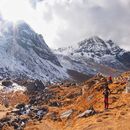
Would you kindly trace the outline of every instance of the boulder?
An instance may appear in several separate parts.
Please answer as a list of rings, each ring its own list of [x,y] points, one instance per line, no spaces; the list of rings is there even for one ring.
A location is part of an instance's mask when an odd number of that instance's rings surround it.
[[[45,89],[45,85],[41,82],[43,81],[41,81],[37,79],[38,80],[32,81],[27,82],[25,86],[27,87],[28,94],[29,93],[31,93],[43,91]]]
[[[7,87],[12,86],[13,82],[12,84],[12,81],[8,80],[3,80],[2,83],[2,85]]]
[[[65,118],[69,118],[73,112],[73,110],[71,109],[61,114],[60,117],[61,119]]]
[[[12,126],[11,128],[10,126],[6,124],[6,125],[3,126],[1,130],[14,130]]]
[[[94,109],[90,109],[92,110],[87,110],[82,113],[78,115],[78,118],[87,117],[95,114],[96,113]]]
[[[61,105],[61,103],[56,101],[52,102],[50,102],[49,106],[58,107],[62,106]]]
[[[49,117],[52,119],[50,120],[57,121],[61,121],[60,117],[59,117],[57,112],[53,112],[49,114]]]
[[[25,104],[23,103],[16,105],[17,110],[18,109],[25,108]]]

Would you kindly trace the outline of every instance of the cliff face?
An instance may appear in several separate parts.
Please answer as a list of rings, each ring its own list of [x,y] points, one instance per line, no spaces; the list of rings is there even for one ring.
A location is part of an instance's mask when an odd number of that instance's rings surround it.
[[[100,72],[106,75],[113,75],[113,74],[117,75],[119,71],[119,73],[130,69],[130,60],[129,62],[130,57],[129,52],[128,52],[121,48],[117,45],[111,40],[107,41],[103,40],[100,38],[96,36],[88,39],[86,39],[78,43],[77,46],[74,47],[72,46],[64,48],[60,48],[56,50],[54,50],[54,52],[57,56],[63,67],[67,68],[68,69],[76,70],[79,72],[89,75],[93,75],[99,72]]]
[[[0,62],[1,60],[0,68],[0,72],[3,78],[4,77],[28,77],[34,79],[40,79],[44,81],[50,81],[66,79],[68,76],[62,67],[56,56],[55,56],[45,42],[42,36],[34,32],[32,28],[26,23],[22,21],[18,22],[15,24],[12,23],[7,21],[3,21],[1,22],[0,31]]]
[[[77,47],[71,47],[61,48],[54,51],[54,54],[52,51],[47,45],[44,40],[42,36],[36,33],[26,22],[20,21],[15,24],[8,21],[4,21],[3,18],[0,22],[0,62],[0,72],[1,78],[9,77],[14,78],[20,78],[39,79],[45,82],[49,81],[50,82],[55,82],[68,79],[77,79],[78,78],[77,74],[80,74],[82,78],[81,81],[95,74],[100,72],[106,75],[110,75],[115,76],[126,70],[129,70],[130,66],[130,53],[122,49],[118,46],[111,40],[105,41],[98,37],[93,37],[85,40],[78,43]]]

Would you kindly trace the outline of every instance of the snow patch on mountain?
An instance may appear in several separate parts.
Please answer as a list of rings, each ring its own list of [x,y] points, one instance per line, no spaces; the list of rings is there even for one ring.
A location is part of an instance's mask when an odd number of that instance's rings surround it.
[[[70,66],[70,59],[68,63],[66,60],[68,58],[61,58],[62,56],[59,57],[59,58],[61,62],[62,66],[69,68],[75,69],[81,72],[84,70],[84,73],[91,73],[89,74],[97,73],[100,69],[97,68],[102,65],[106,68],[107,67],[108,67],[116,69],[120,71],[126,70],[127,68],[124,63],[123,63],[117,59],[117,56],[122,56],[122,55],[127,52],[123,49],[122,49],[111,40],[105,41],[100,38],[96,36],[86,39],[78,43],[78,47],[72,48],[74,47],[59,48],[61,49],[54,50],[54,53],[58,55],[63,55],[63,57],[69,57],[73,62],[72,64],[72,61]],[[75,66],[78,66],[74,64],[76,62],[78,62],[79,66],[79,68]],[[79,65],[82,64],[84,65]],[[87,71],[86,69],[87,67]]]
[[[0,27],[0,34],[1,32],[0,39],[0,62],[1,60],[0,67],[0,74],[4,77],[27,77],[33,79],[39,79],[43,81],[57,81],[61,80],[66,79],[69,77],[65,70],[61,65],[57,58],[50,49],[45,42],[42,36],[34,32],[32,28],[27,24],[25,22],[21,21],[15,24],[12,24],[14,23],[8,21],[4,21]]]

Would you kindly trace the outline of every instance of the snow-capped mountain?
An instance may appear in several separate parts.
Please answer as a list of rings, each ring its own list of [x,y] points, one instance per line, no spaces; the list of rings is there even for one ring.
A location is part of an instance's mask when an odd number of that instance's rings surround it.
[[[119,55],[116,56],[116,60],[117,59],[121,62],[130,70],[130,52],[124,52],[123,54]]]
[[[68,78],[68,76],[64,69],[61,65],[57,58],[52,52],[45,42],[42,36],[34,32],[32,28],[26,23],[22,21],[18,22],[15,24],[11,23],[13,22],[6,21],[2,21],[0,27],[0,75],[3,77],[9,77],[7,76],[16,77],[20,77],[18,76],[24,77],[26,76],[33,79],[40,79],[44,81],[52,81],[64,79]]]
[[[54,50],[55,53],[61,62],[61,65],[67,68],[70,68],[86,74],[93,74],[99,72],[101,72],[107,74],[111,73],[113,70],[116,71],[120,71],[129,70],[130,68],[130,52],[128,52],[123,49],[122,49],[111,40],[107,41],[105,41],[100,38],[96,36],[93,37],[88,39],[82,40],[84,41],[79,42],[76,48],[71,47],[61,48]],[[127,59],[127,60],[124,59],[128,58]]]
[[[87,55],[87,58],[91,58],[95,60],[97,60],[93,58],[96,58],[100,60],[100,58],[104,56],[105,55],[110,55],[115,56],[121,54],[125,52],[126,51],[122,49],[118,46],[111,40],[107,41],[104,41],[100,38],[96,36],[93,37],[88,39],[86,39],[83,41],[79,42],[77,47],[75,48],[74,48],[71,46],[64,48],[60,48],[56,50],[55,49],[56,53],[66,55],[80,55],[82,56]]]
[[[10,22],[2,19],[0,22],[0,74],[1,78],[7,77],[16,78],[22,78],[39,79],[43,81],[59,81],[69,79],[76,79],[80,77],[86,78],[91,75],[93,75],[99,72],[108,75],[115,73],[117,74],[119,71],[128,70],[130,67],[130,53],[122,49],[113,42],[111,40],[107,41],[103,41],[100,37],[93,37],[80,42],[75,47],[69,46],[71,47],[62,48],[52,51],[47,45],[43,39],[42,35],[38,34],[26,23],[22,21],[15,23]]]
[[[105,55],[116,55],[123,51],[124,53],[124,50],[122,49],[111,41],[112,40],[106,41],[106,42],[101,39],[102,38],[97,37],[93,37],[89,39],[87,39],[79,43],[79,49],[76,50],[77,54],[79,52],[86,53],[90,54],[93,58],[93,56],[97,57],[101,57]]]

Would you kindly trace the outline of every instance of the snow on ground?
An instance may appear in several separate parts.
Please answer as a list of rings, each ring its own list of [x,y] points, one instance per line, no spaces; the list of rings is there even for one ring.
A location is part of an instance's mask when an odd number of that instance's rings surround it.
[[[3,77],[10,76],[17,77],[22,76],[26,76],[31,79],[39,79],[43,81],[43,82],[60,80],[64,80],[70,77],[67,74],[65,69],[60,66],[60,64],[56,56],[52,53],[50,48],[47,45],[41,35],[38,34],[34,32],[30,26],[24,22],[18,22],[17,24],[13,25],[13,23],[6,21],[7,22],[3,22],[3,26],[0,27],[0,31],[1,35],[0,40],[0,62],[1,60],[0,67],[0,72],[1,76],[3,73]]]
[[[0,91],[7,93],[11,92],[24,91],[22,92],[26,91],[26,87],[18,85],[17,83],[13,83],[12,85],[7,87],[2,85],[0,82]]]

